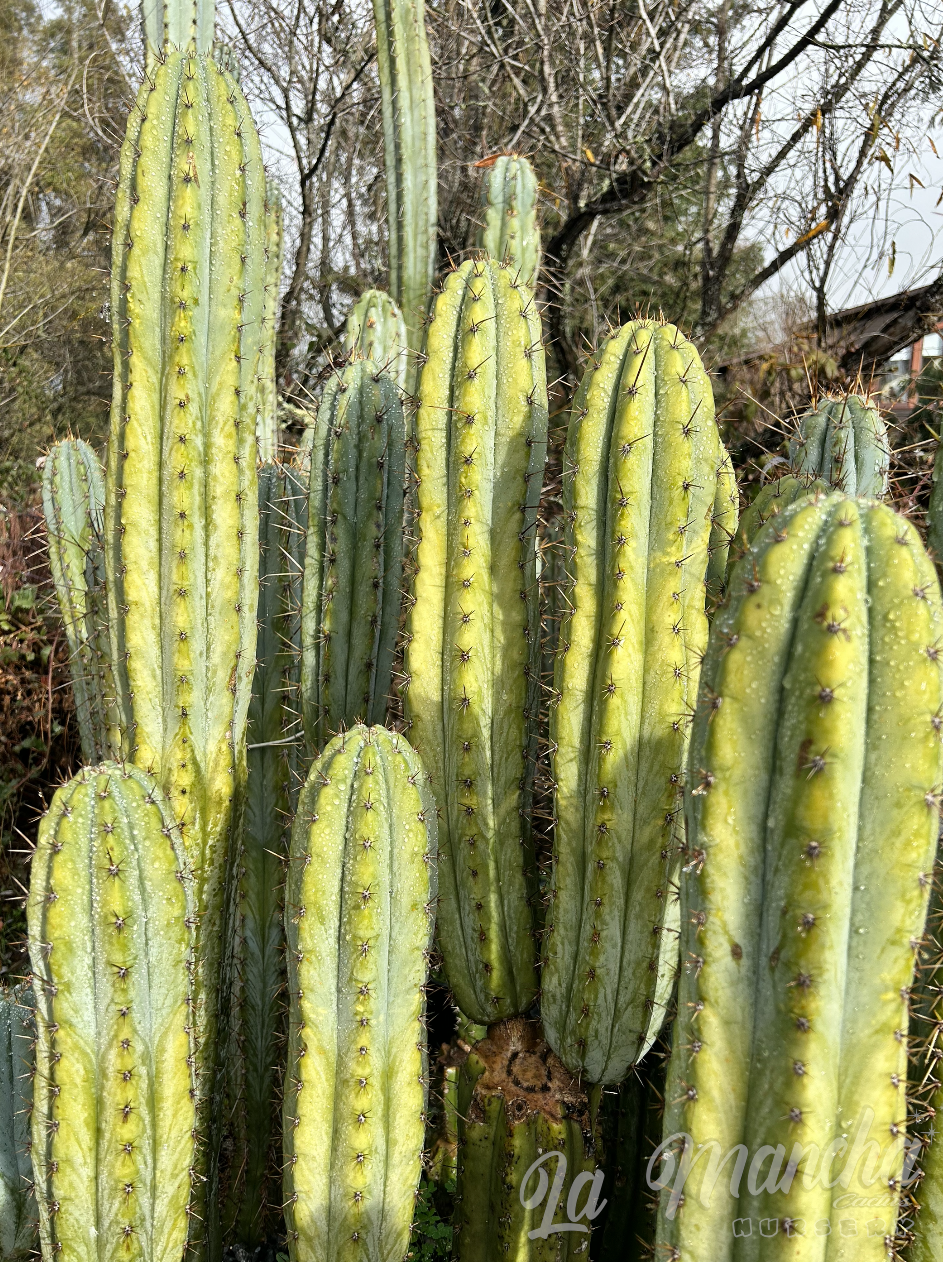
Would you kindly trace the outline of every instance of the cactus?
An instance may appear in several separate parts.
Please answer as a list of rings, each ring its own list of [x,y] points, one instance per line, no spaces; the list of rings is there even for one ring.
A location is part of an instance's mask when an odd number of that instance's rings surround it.
[[[731,543],[737,534],[739,522],[739,491],[735,474],[729,453],[722,446],[720,463],[717,470],[717,478],[708,549],[708,563],[705,577],[708,609],[713,609],[719,602],[725,589]]]
[[[539,662],[535,526],[546,447],[547,415],[544,356],[533,299],[508,269],[484,259],[469,261],[447,278],[429,327],[416,416],[418,543],[407,634],[405,707],[411,735],[429,771],[441,813],[439,938],[456,1003],[471,1020],[486,1023],[527,1011],[536,995],[530,812]]]
[[[32,1120],[32,1148],[44,1262],[96,1262],[105,1257],[180,1259],[186,1246],[196,1139],[194,1040],[191,993],[194,909],[191,877],[171,808],[154,780],[133,766],[108,763],[82,772],[57,791],[41,827],[32,869],[28,908],[29,946],[36,1000],[36,1073]]]
[[[332,732],[361,720],[370,725],[383,722],[392,685],[393,659],[400,617],[405,483],[405,422],[398,392],[392,380],[370,361],[354,360],[326,388],[310,438],[310,485],[302,612],[301,682],[305,732],[311,751],[323,748]]]
[[[301,797],[292,834],[286,900],[290,1004],[289,1049],[284,1108],[286,1221],[291,1262],[331,1262],[358,1257],[401,1259],[406,1253],[422,1162],[426,1089],[424,994],[435,894],[436,813],[420,760],[403,738],[378,727],[358,727],[334,739],[314,762]]]
[[[700,658],[706,638],[704,584],[719,468],[724,465],[709,382],[693,346],[672,326],[641,321],[627,324],[597,353],[579,388],[567,434],[563,483],[568,612],[561,625],[551,726],[556,794],[553,885],[543,954],[542,1014],[548,1041],[566,1065],[596,1083],[618,1082],[644,1054],[662,1025],[677,965],[676,906],[671,894],[677,866],[677,829],[688,719],[695,700]]]
[[[938,565],[943,565],[943,453],[943,442],[938,444],[935,456],[927,515],[927,544]]]
[[[435,269],[437,210],[436,122],[430,55],[424,15],[424,0],[373,0],[377,37],[377,57],[383,120],[389,237],[390,291],[405,316],[410,350],[417,354],[421,348],[423,325]],[[409,367],[408,388],[412,391],[415,359]]]
[[[34,1024],[29,993],[22,990],[8,990],[0,985],[0,1259],[7,1262],[26,1257],[35,1251],[35,1205],[32,1189],[33,1172],[30,1157],[30,1113],[32,1106]]]
[[[272,179],[266,181],[265,216],[265,288],[262,316],[259,364],[259,406],[257,422],[258,457],[262,463],[274,461],[278,455],[279,440],[278,405],[276,378],[276,346],[278,327],[278,303],[283,257],[283,230],[281,197],[278,187]]]
[[[809,479],[820,478],[833,488],[851,495],[880,498],[887,494],[890,452],[886,426],[880,411],[870,399],[854,394],[820,400],[816,407],[797,422],[797,436],[788,445],[789,457],[795,472]]]
[[[401,389],[405,389],[408,372],[408,335],[402,312],[390,296],[383,291],[372,289],[363,293],[348,315],[344,333],[344,350],[351,358],[363,357],[379,365]]]
[[[691,740],[687,846],[681,890],[683,962],[668,1086],[665,1134],[668,1138],[657,1255],[700,1262],[777,1258],[884,1259],[894,1232],[906,1129],[907,1001],[924,920],[939,825],[938,795],[943,773],[943,670],[939,650],[943,621],[937,577],[912,525],[881,504],[834,495],[799,499],[765,527],[734,571],[727,604],[712,626]],[[728,1188],[738,1152],[753,1170],[735,1201]],[[710,1152],[718,1162],[734,1154],[708,1197]],[[732,1219],[752,1221],[752,1236],[732,1230]],[[679,1204],[679,1163],[687,1178]]]
[[[826,482],[804,476],[787,475],[762,486],[740,519],[734,540],[729,551],[728,566],[728,578],[738,560],[742,557],[766,522],[780,514],[799,498],[828,494],[830,489]]]
[[[153,73],[155,64],[166,50],[193,51],[200,54],[209,52],[213,46],[215,7],[213,0],[143,0],[142,13],[147,65],[149,73]]]
[[[585,1093],[544,1042],[535,1023],[519,1018],[496,1024],[470,1052],[460,1072],[458,1099],[458,1178],[453,1256],[458,1262],[487,1262],[509,1256],[521,1262],[561,1262],[587,1256],[591,1221],[566,1214],[573,1180],[593,1169],[593,1149],[588,1103]],[[575,1220],[578,1226],[542,1238],[539,1234],[556,1196],[555,1208],[549,1220],[557,1226]],[[592,1194],[577,1189],[576,1206],[585,1210]],[[541,1183],[547,1187],[545,1197],[535,1195]],[[532,1171],[532,1165],[544,1156],[539,1172]]]
[[[477,237],[477,245],[497,261],[506,262],[527,288],[536,288],[540,263],[540,232],[536,220],[537,179],[529,161],[524,156],[503,154],[496,157],[486,171],[482,188],[482,207],[484,218]]]
[[[106,755],[108,746],[107,730],[113,687],[108,653],[102,542],[104,493],[102,466],[93,450],[81,440],[65,440],[53,445],[45,460],[42,484],[42,502],[47,534],[50,568],[70,651],[70,670],[82,751],[85,762],[94,763]]]

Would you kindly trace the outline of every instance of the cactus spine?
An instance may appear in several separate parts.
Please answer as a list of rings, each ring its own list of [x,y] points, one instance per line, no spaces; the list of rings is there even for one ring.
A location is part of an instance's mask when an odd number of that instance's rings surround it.
[[[32,871],[28,908],[29,945],[36,998],[37,1047],[31,1142],[44,1262],[101,1262],[106,1258],[181,1258],[186,1244],[196,1141],[194,1051],[191,987],[194,911],[189,870],[171,808],[154,781],[135,767],[109,763],[82,772],[58,791],[42,823]]]
[[[560,1262],[588,1255],[588,1236],[592,1213],[578,1227],[542,1238],[539,1234],[548,1208],[557,1194],[553,1224],[565,1223],[573,1180],[594,1168],[587,1096],[540,1036],[535,1023],[518,1018],[494,1025],[486,1038],[472,1049],[460,1072],[458,1099],[458,1179],[454,1257],[460,1262],[487,1262],[509,1256],[521,1262]],[[534,1163],[543,1156],[542,1173],[553,1189],[542,1199],[534,1196],[541,1175],[534,1173],[524,1182]],[[583,1211],[591,1197],[587,1189],[572,1202]]]
[[[70,651],[70,669],[83,757],[88,763],[96,763],[107,753],[107,721],[113,690],[108,653],[102,541],[104,497],[102,466],[93,450],[81,440],[65,440],[51,447],[43,469],[42,500],[47,533],[50,568]]]
[[[286,901],[290,1000],[289,1051],[284,1110],[286,1219],[291,1262],[332,1262],[363,1257],[398,1259],[406,1254],[422,1162],[426,1088],[424,992],[435,895],[436,812],[421,763],[404,739],[381,728],[358,727],[334,739],[314,762],[302,795],[292,835]]]
[[[906,1128],[907,1004],[937,842],[943,684],[938,648],[943,627],[938,580],[913,526],[884,506],[834,495],[798,501],[765,527],[734,571],[728,601],[712,628],[691,742],[688,841],[682,886],[682,974],[667,1094],[666,1137],[689,1136],[683,1208],[667,1188],[661,1197],[659,1251],[692,1262],[792,1258],[884,1260],[894,1233],[895,1204],[875,1210],[873,1196],[897,1198]],[[781,1162],[749,1177],[736,1202],[728,1195],[729,1166],[706,1197],[707,1162],[691,1163],[703,1143],[721,1160],[742,1144],[754,1170],[777,1146],[796,1163],[790,1180]],[[732,1218],[754,1220],[753,1236],[734,1238]],[[673,1144],[667,1166],[677,1172],[681,1152]]]
[[[265,213],[265,289],[263,302],[259,364],[259,404],[257,424],[258,458],[263,463],[274,461],[278,455],[279,437],[276,374],[276,347],[278,327],[278,301],[283,259],[283,227],[281,197],[278,187],[271,179],[266,184]]]
[[[789,456],[796,473],[810,480],[820,478],[833,488],[851,495],[880,498],[885,495],[888,485],[890,451],[886,426],[879,408],[862,396],[850,394],[839,398],[821,400],[815,408],[797,422],[798,435],[789,445]]]
[[[424,15],[424,0],[373,0],[377,37],[377,59],[381,93],[386,172],[391,294],[405,315],[410,350],[417,353],[421,349],[423,325],[435,268],[437,211],[437,184],[435,112],[430,55]]]
[[[405,388],[408,372],[408,334],[402,312],[390,296],[383,291],[372,289],[363,293],[348,315],[344,335],[344,349],[351,358],[364,358],[372,361],[391,377],[401,389]]]
[[[418,545],[407,637],[405,705],[411,736],[425,761],[441,811],[439,938],[457,1005],[468,1018],[485,1023],[527,1011],[536,994],[529,822],[539,655],[536,567],[536,513],[546,449],[547,413],[544,357],[533,299],[508,269],[482,259],[467,262],[447,278],[429,327],[416,417]]]
[[[30,1157],[30,1113],[32,1108],[34,1023],[28,996],[21,991],[0,987],[0,1259],[7,1262],[26,1257],[35,1250],[35,1206],[32,1190],[33,1173]]]
[[[512,155],[499,155],[486,171],[482,189],[482,208],[484,221],[479,231],[477,245],[496,260],[506,262],[526,287],[533,289],[537,284],[540,262],[540,233],[536,218],[537,180],[531,164],[524,156]]]
[[[383,721],[392,685],[393,660],[400,615],[405,484],[405,424],[400,396],[392,380],[370,361],[355,360],[327,386],[310,437],[310,483],[302,613],[301,682],[305,732],[311,750],[321,749],[334,731],[362,720],[372,725]]]
[[[779,515],[799,498],[828,494],[830,489],[826,482],[804,476],[787,475],[762,486],[740,520],[728,557],[728,571],[732,572],[736,563],[747,550],[763,527],[770,519]]]
[[[599,352],[584,378],[574,404],[564,458],[564,503],[567,613],[561,624],[551,728],[556,788],[554,875],[543,958],[542,1011],[548,1041],[566,1065],[594,1082],[618,1082],[649,1047],[663,1021],[677,965],[676,908],[672,894],[678,844],[676,836],[689,714],[693,706],[706,629],[704,584],[721,452],[709,382],[693,346],[672,326],[643,321],[627,324]]]

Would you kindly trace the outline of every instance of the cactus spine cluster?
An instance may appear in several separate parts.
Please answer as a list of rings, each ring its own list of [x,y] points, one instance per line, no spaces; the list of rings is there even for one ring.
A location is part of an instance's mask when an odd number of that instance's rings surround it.
[[[195,1032],[191,996],[194,936],[192,879],[172,811],[155,781],[131,765],[108,763],[82,772],[58,791],[42,823],[32,869],[28,908],[29,944],[36,1004],[36,1071],[32,1118],[32,1150],[42,1249],[45,1262],[100,1262],[101,1257],[181,1258],[187,1241],[196,1145]]]
[[[326,387],[311,436],[308,525],[302,605],[301,682],[305,732],[311,751],[322,749],[331,734],[360,720],[370,725],[383,722],[392,688],[393,663],[401,608],[406,446],[405,423],[400,395],[392,380],[371,361],[354,360]]]
[[[364,358],[377,364],[402,390],[406,385],[409,365],[408,352],[408,335],[403,314],[391,297],[383,291],[372,289],[362,294],[348,315],[344,333],[344,350],[351,358]]]
[[[82,752],[86,762],[95,763],[108,753],[108,715],[114,700],[107,639],[103,543],[104,479],[99,458],[83,440],[67,440],[52,445],[43,468],[42,499],[47,536],[50,568],[70,652],[70,671]]]
[[[35,1034],[30,995],[0,986],[0,1259],[7,1262],[26,1257],[35,1250],[35,1205],[32,1190],[33,1174],[30,1156],[30,1120],[33,1090],[33,1049]]]
[[[536,515],[546,451],[547,411],[544,355],[534,301],[509,268],[479,258],[451,273],[437,299],[428,332],[416,419],[418,542],[407,633],[405,704],[411,738],[422,755],[441,809],[439,937],[456,1003],[467,1018],[486,1023],[527,1011],[536,994],[529,817],[535,740],[539,644],[536,571]]]
[[[506,263],[526,287],[533,288],[537,285],[540,262],[540,233],[536,218],[537,180],[530,162],[524,157],[512,154],[498,156],[486,170],[482,188],[482,206],[483,222],[478,234],[478,246],[497,261]]]
[[[810,480],[819,478],[833,488],[850,495],[883,498],[888,486],[890,451],[886,426],[880,411],[870,400],[854,393],[839,397],[820,400],[816,407],[797,422],[797,437],[789,443],[789,456],[795,472]]]
[[[383,120],[389,237],[390,291],[405,315],[410,349],[418,353],[422,340],[422,329],[435,268],[437,221],[437,179],[435,109],[430,55],[424,15],[424,0],[372,0],[377,34],[377,56]]]
[[[588,369],[574,403],[564,458],[565,612],[560,631],[551,731],[556,787],[554,873],[543,958],[542,1011],[548,1041],[566,1065],[594,1082],[618,1082],[648,1048],[662,1024],[675,974],[677,951],[672,884],[675,878],[686,735],[707,631],[704,584],[719,468],[724,466],[710,386],[695,349],[673,326],[643,321],[627,324],[607,342]]]
[[[424,997],[435,897],[436,811],[420,761],[404,738],[377,727],[358,726],[334,739],[314,762],[301,796],[292,834],[285,908],[289,971],[289,1049],[284,1108],[286,1218],[291,1262],[335,1262],[362,1257],[400,1259],[407,1250],[422,1161],[426,1100]]]
[[[277,184],[269,179],[266,183],[265,212],[265,289],[263,301],[259,363],[257,438],[259,460],[264,463],[277,459],[279,442],[276,373],[276,348],[278,328],[279,292],[283,259],[283,227],[281,197]]]
[[[938,579],[912,525],[882,505],[836,495],[800,499],[764,528],[733,574],[728,602],[713,624],[691,742],[688,834],[681,894],[683,967],[667,1093],[665,1182],[657,1241],[662,1254],[696,1262],[788,1257],[884,1259],[893,1239],[907,1123],[907,1005],[937,844],[939,787],[943,778],[943,670],[938,649],[943,626]],[[755,1167],[735,1202],[729,1193],[730,1166],[742,1150]],[[709,1151],[695,1164],[698,1146],[707,1144],[719,1160],[734,1154],[709,1196]],[[732,1231],[733,1218],[753,1222],[751,1237]],[[679,1202],[678,1166],[688,1175]],[[774,1162],[756,1173],[766,1153]]]

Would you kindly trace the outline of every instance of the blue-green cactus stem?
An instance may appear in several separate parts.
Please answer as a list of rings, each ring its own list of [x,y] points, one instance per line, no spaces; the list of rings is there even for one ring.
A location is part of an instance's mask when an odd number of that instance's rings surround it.
[[[527,158],[513,154],[504,154],[497,157],[486,170],[482,186],[482,211],[483,221],[478,234],[477,245],[498,262],[505,262],[527,287],[536,288],[540,264],[540,231],[537,223],[536,208],[538,184],[533,168]]]
[[[835,398],[825,398],[797,422],[797,436],[789,444],[789,457],[795,472],[810,479],[820,478],[831,487],[851,495],[881,498],[887,493],[890,461],[890,450],[886,425],[880,410],[873,399],[854,394],[848,394]]]
[[[208,53],[212,50],[215,19],[215,0],[143,0],[142,15],[147,66],[150,73],[166,50],[191,51],[198,53]]]
[[[5,1262],[15,1262],[34,1253],[36,1244],[36,1208],[32,1190],[33,1176],[31,1160],[30,1115],[32,1110],[35,1030],[30,992],[21,988],[11,989],[0,986],[0,1258]]]
[[[717,472],[715,497],[708,548],[708,561],[705,579],[707,590],[707,604],[709,610],[716,607],[724,593],[731,545],[738,531],[740,502],[738,485],[730,456],[726,449],[721,445],[721,457]]]
[[[257,436],[259,460],[264,463],[274,461],[278,455],[279,441],[278,402],[276,376],[276,352],[279,312],[279,293],[284,251],[281,195],[277,184],[269,178],[266,183],[265,216],[265,290],[263,303],[259,368]]]
[[[344,332],[344,350],[349,356],[374,361],[402,390],[406,386],[409,366],[408,337],[405,321],[401,310],[389,295],[382,291],[371,289],[362,294],[348,315]]]

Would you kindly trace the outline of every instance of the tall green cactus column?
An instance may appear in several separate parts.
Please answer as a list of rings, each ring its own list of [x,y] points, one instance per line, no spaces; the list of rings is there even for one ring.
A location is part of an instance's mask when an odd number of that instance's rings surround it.
[[[691,743],[687,850],[681,887],[683,967],[667,1093],[666,1144],[658,1243],[662,1255],[691,1262],[776,1262],[780,1259],[875,1262],[886,1258],[894,1234],[907,1124],[908,998],[924,921],[939,827],[938,797],[943,776],[943,670],[939,650],[943,621],[937,577],[913,526],[881,504],[834,495],[798,501],[766,526],[734,571],[728,602],[713,625]],[[742,1151],[738,1200],[729,1193],[732,1168]],[[717,1163],[734,1154],[711,1188],[710,1153]]]
[[[436,265],[437,196],[436,123],[431,64],[424,12],[424,0],[373,0],[384,134],[390,266],[390,292],[405,316],[410,351],[417,355],[422,346],[422,331]],[[412,391],[416,360],[410,366],[407,387]]]
[[[540,264],[540,232],[536,219],[537,179],[530,162],[523,156],[513,155],[499,155],[486,170],[482,188],[482,207],[483,221],[477,239],[477,245],[498,262],[506,262],[521,282],[529,288],[536,288]]]
[[[420,761],[404,739],[381,728],[358,727],[334,739],[312,765],[293,828],[286,899],[289,976],[289,1053],[284,1098],[285,1188],[286,1221],[291,1262],[352,1262],[364,1258],[401,1259],[406,1255],[422,1163],[426,1102],[426,1052],[424,996],[435,904],[436,811]]]
[[[715,498],[711,520],[711,528],[708,545],[708,559],[705,581],[707,589],[707,605],[709,614],[716,606],[724,593],[731,546],[737,534],[740,516],[740,501],[738,484],[729,453],[721,445],[721,458],[717,469]]]
[[[401,389],[405,388],[409,369],[407,328],[402,312],[390,296],[383,291],[372,289],[363,293],[348,315],[344,332],[344,351],[353,358],[364,358],[377,364]]]
[[[30,1155],[30,1116],[33,1094],[35,1027],[29,992],[22,989],[11,990],[0,986],[0,1259],[7,1262],[25,1258],[34,1253],[36,1241],[36,1208],[32,1190],[33,1173]]]
[[[405,707],[411,736],[428,768],[441,813],[439,937],[448,977],[460,1010],[473,1021],[487,1023],[527,1011],[536,994],[530,807],[535,745],[539,646],[536,568],[536,516],[546,449],[547,413],[544,357],[533,299],[509,270],[489,260],[473,260],[451,274],[438,297],[429,329],[416,418],[418,543],[407,631]]]
[[[880,410],[871,399],[852,393],[835,398],[825,398],[797,422],[798,435],[789,444],[789,456],[796,473],[809,479],[822,479],[830,486],[847,494],[880,498],[887,492],[889,474],[890,450],[886,425]]]
[[[548,1041],[570,1070],[583,1072],[591,1082],[618,1082],[651,1044],[663,1021],[676,970],[677,944],[673,887],[679,862],[678,822],[686,739],[706,634],[705,581],[719,467],[723,465],[710,385],[694,346],[672,325],[644,321],[627,324],[597,353],[576,397],[567,437],[563,479],[567,611],[561,624],[551,725],[556,790],[554,872],[543,957],[542,1013]]]
[[[194,924],[193,883],[171,808],[154,781],[135,767],[108,763],[82,772],[57,792],[42,824],[32,867],[28,909],[29,945],[36,1000],[37,1049],[32,1125],[32,1155],[44,1262],[102,1262],[106,1259],[181,1259],[186,1245],[196,1176],[195,1037],[192,1007]]]
[[[153,73],[155,64],[162,58],[165,49],[206,53],[212,49],[214,32],[215,4],[212,0],[142,0],[142,16],[148,72]]]
[[[259,365],[257,439],[259,460],[264,463],[276,460],[278,456],[279,437],[276,371],[276,356],[279,310],[279,291],[283,261],[283,223],[281,197],[277,184],[269,178],[266,183],[265,214],[265,290],[262,314]]]

